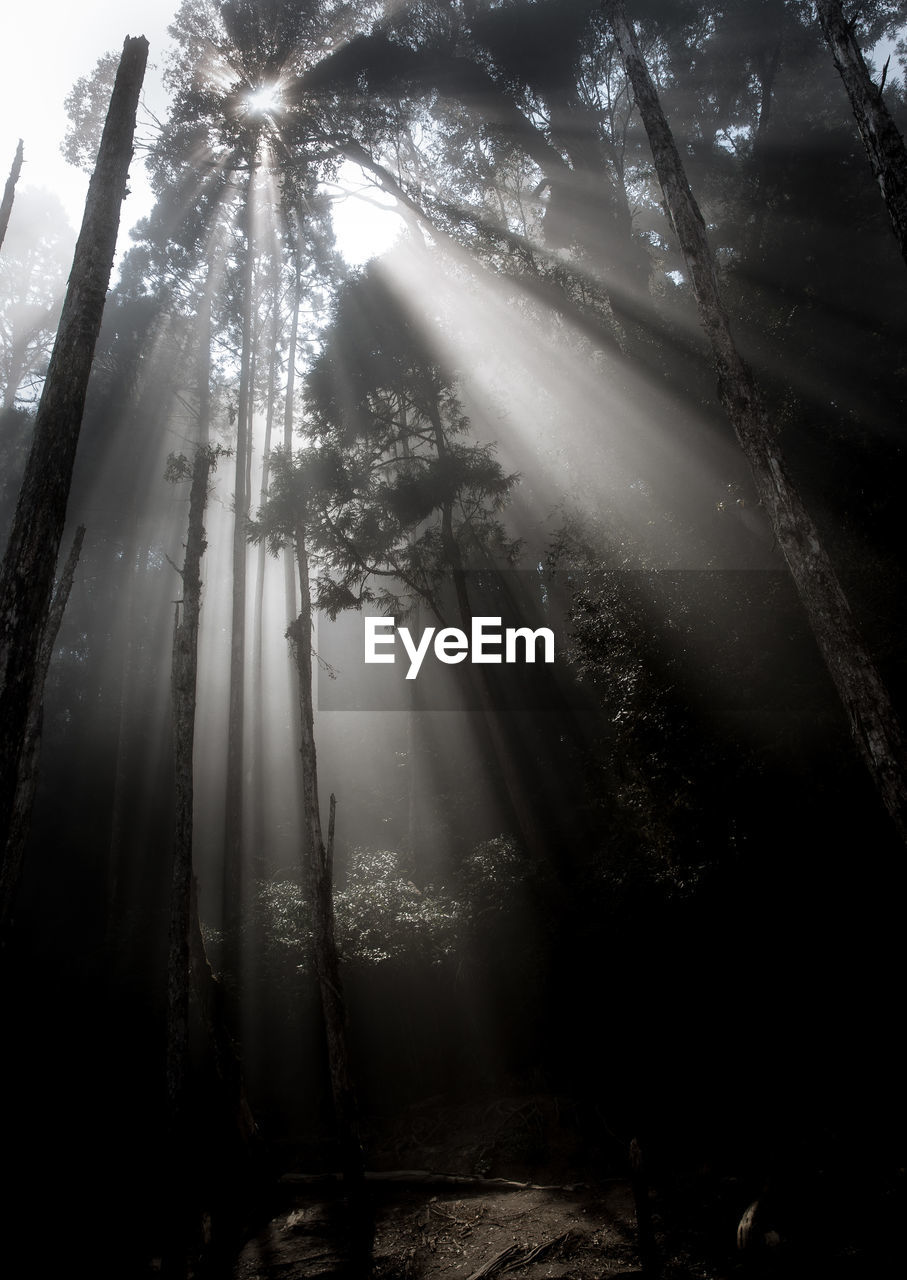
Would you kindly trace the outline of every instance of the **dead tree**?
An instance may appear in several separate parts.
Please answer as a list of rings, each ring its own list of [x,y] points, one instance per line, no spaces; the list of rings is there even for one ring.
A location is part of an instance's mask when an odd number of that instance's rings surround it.
[[[19,178],[23,161],[23,142],[20,138],[0,204],[0,248],[2,246],[8,226],[15,195],[15,188]]]
[[[79,526],[75,533],[69,555],[54,593],[42,639],[25,738],[19,762],[19,771],[5,859],[0,872],[0,921],[11,922],[15,892],[19,883],[37,782],[43,720],[43,689],[58,633],[71,589],[85,533],[85,526]]]
[[[110,277],[133,143],[137,105],[147,59],[148,41],[141,37],[126,39],[89,190],[57,336],[35,422],[33,439],[0,578],[0,849],[6,850],[19,768],[38,671],[38,659],[47,620],[90,371]]]
[[[907,262],[907,147],[885,104],[883,96],[884,74],[880,87],[873,83],[854,32],[854,23],[846,20],[839,0],[816,0],[817,16],[851,103],[853,114],[872,168],[887,208],[892,227],[903,256]]]
[[[907,789],[904,739],[891,699],[864,642],[815,525],[787,471],[775,429],[751,371],[737,349],[720,294],[714,260],[701,212],[689,186],[682,162],[622,0],[611,0],[608,14],[647,134],[670,220],[680,245],[717,372],[720,399],[750,464],[757,491],[794,580],[820,650],[845,709],[857,747],[902,838],[907,842]]]

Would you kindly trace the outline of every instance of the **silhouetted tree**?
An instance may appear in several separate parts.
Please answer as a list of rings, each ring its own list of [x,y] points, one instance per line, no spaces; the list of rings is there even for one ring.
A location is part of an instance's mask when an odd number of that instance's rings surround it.
[[[885,805],[903,839],[907,840],[907,787],[904,739],[890,698],[858,629],[849,605],[815,527],[791,479],[760,392],[735,343],[718,286],[714,260],[701,213],[688,184],[680,156],[621,0],[613,0],[608,10],[647,131],[666,205],[685,259],[718,375],[720,397],[752,468],[756,486],[808,614],[816,639],[851,723],[854,738]]]
[[[55,564],[65,519],[66,507],[94,348],[100,326],[132,151],[137,104],[147,58],[148,42],[142,37],[126,40],[95,169],[88,191],[84,218],[54,350],[36,420],[34,438],[0,579],[0,820],[0,843],[5,849],[29,709],[32,703],[38,654],[50,604]],[[15,892],[15,886],[8,887],[7,903]]]
[[[815,6],[822,29],[849,97],[858,128],[888,211],[891,224],[902,254],[907,262],[907,147],[886,105],[883,95],[884,82],[878,87],[871,78],[854,31],[855,21],[847,21],[840,0],[815,0]]]

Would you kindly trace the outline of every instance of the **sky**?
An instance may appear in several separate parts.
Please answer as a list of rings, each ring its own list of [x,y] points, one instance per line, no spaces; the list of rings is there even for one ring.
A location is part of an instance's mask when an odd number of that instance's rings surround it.
[[[166,96],[160,79],[170,41],[166,31],[180,0],[90,0],[75,7],[70,0],[32,0],[28,3],[4,4],[0,21],[0,46],[6,54],[0,79],[0,184],[5,182],[20,137],[24,144],[24,164],[18,188],[42,188],[53,192],[61,199],[75,233],[80,225],[89,176],[66,163],[59,150],[68,123],[63,103],[75,80],[92,71],[99,57],[121,47],[126,36],[145,35],[151,45],[136,133],[140,135],[153,127],[153,116],[161,117],[166,111]],[[337,204],[335,222],[341,250],[353,265],[383,250],[397,235],[399,220],[358,199],[348,198]],[[128,230],[149,211],[152,198],[140,164],[135,162],[130,175],[131,195],[123,206],[118,256],[129,246]]]

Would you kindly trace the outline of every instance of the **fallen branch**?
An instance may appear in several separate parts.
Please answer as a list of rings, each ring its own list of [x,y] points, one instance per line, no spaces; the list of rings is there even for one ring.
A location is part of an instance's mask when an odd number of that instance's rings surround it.
[[[561,1185],[544,1185],[499,1178],[488,1178],[476,1175],[464,1175],[442,1174],[426,1170],[395,1170],[391,1171],[369,1171],[364,1174],[367,1181],[378,1182],[410,1183],[419,1185],[459,1187],[474,1187],[491,1190],[522,1190],[571,1193],[583,1188],[586,1184],[580,1183]],[[331,1184],[339,1181],[340,1175],[332,1173],[320,1174],[286,1173],[280,1179],[281,1183],[293,1185],[317,1185]]]
[[[471,1275],[467,1280],[484,1280],[484,1278],[493,1276],[497,1272],[506,1269],[504,1264],[510,1262],[511,1266],[519,1265],[518,1256],[522,1254],[519,1246],[511,1245],[498,1254]]]
[[[569,1239],[572,1232],[568,1231],[557,1237],[527,1250],[522,1249],[516,1245],[508,1246],[471,1275],[467,1280],[483,1280],[496,1274],[501,1274],[532,1263]]]

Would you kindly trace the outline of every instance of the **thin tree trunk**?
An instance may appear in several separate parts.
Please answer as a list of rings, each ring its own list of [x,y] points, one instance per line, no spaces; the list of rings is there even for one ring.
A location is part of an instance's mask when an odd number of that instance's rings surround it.
[[[85,533],[85,526],[78,526],[62,575],[54,593],[40,649],[33,695],[20,762],[12,819],[4,863],[0,871],[0,921],[11,924],[15,895],[20,879],[37,782],[44,709],[43,689],[57,637],[71,589]],[[0,934],[0,946],[6,941]]]
[[[342,1173],[349,1199],[359,1199],[364,1179],[364,1165],[359,1131],[358,1108],[348,1041],[348,1020],[336,940],[333,895],[333,863],[335,800],[331,795],[328,841],[324,842],[319,808],[316,751],[314,736],[312,618],[308,560],[304,526],[301,522],[296,533],[296,544],[301,610],[289,634],[298,671],[301,726],[302,802],[307,865],[302,868],[313,908],[313,957],[320,993]]]
[[[35,424],[33,440],[0,578],[0,850],[6,848],[23,745],[37,677],[38,656],[47,619],[89,377],[115,251],[120,212],[132,150],[137,104],[147,58],[148,42],[142,37],[126,40],[87,197],[84,216],[57,335]]]
[[[643,1154],[638,1139],[634,1137],[630,1142],[629,1151],[630,1178],[637,1224],[637,1241],[642,1274],[646,1280],[653,1280],[660,1274],[660,1259],[652,1216],[648,1182]]]
[[[296,249],[295,272],[294,305],[287,359],[287,380],[283,428],[283,447],[288,460],[292,455],[293,437],[295,383],[300,311],[302,298],[302,274],[299,248]],[[282,553],[284,572],[285,618],[288,631],[295,625],[299,613],[293,550],[287,546]],[[300,717],[299,676],[297,664],[291,655],[289,675],[291,692],[290,707],[290,726],[293,744],[300,743],[302,730]]]
[[[167,982],[167,1030],[166,1079],[172,1203],[165,1260],[165,1273],[178,1277],[184,1275],[192,1228],[192,1158],[187,1090],[189,1067],[190,940],[193,921],[193,764],[197,671],[197,647],[202,588],[200,566],[205,547],[204,518],[212,456],[207,446],[197,446],[192,470],[186,551],[181,575],[183,590],[182,600],[175,605],[171,680],[175,813],[171,864]]]
[[[190,958],[193,989],[213,1054],[215,1075],[225,1108],[232,1117],[237,1141],[242,1149],[249,1151],[258,1137],[258,1131],[247,1099],[240,1061],[235,1044],[228,1030],[229,1021],[223,985],[216,976],[208,959],[198,913],[196,884],[193,878],[190,920]]]
[[[190,943],[194,907],[193,880],[194,751],[198,650],[202,587],[200,568],[206,545],[204,524],[209,480],[214,458],[208,444],[210,411],[211,315],[214,270],[210,261],[199,315],[197,443],[192,469],[184,566],[181,575],[183,587],[182,616],[177,602],[173,640],[171,683],[175,800],[174,834],[171,869],[168,969],[167,1091],[172,1133],[175,1143],[182,1140],[188,1059]]]
[[[168,1032],[167,1081],[172,1123],[181,1124],[188,1055],[188,1010],[190,914],[192,877],[193,765],[197,672],[197,648],[202,586],[199,567],[206,546],[204,520],[212,453],[206,446],[198,446],[193,464],[186,549],[181,577],[183,586],[182,613],[177,602],[174,628],[171,689],[172,699],[175,788],[175,819],[171,874],[169,959],[168,964]]]
[[[243,873],[243,780],[245,700],[244,696],[247,558],[248,554],[247,531],[250,497],[247,481],[247,459],[250,448],[252,397],[252,325],[254,270],[252,211],[255,170],[253,150],[245,202],[246,232],[246,254],[243,295],[241,371],[237,411],[237,431],[232,566],[233,570],[229,706],[226,790],[223,914],[226,966],[238,977],[239,935],[242,913]]]
[[[258,545],[252,627],[252,717],[252,774],[251,801],[253,808],[253,847],[260,864],[266,847],[265,818],[267,803],[265,794],[264,729],[265,710],[263,641],[264,637],[264,602],[267,552],[265,541],[261,540]],[[271,351],[268,372],[265,434],[262,452],[259,499],[260,507],[264,507],[268,495],[270,476],[270,457],[275,410],[278,343],[279,333],[279,280],[273,280],[273,313],[271,331]]]
[[[839,0],[816,0],[817,16],[850,100],[854,116],[903,256],[907,262],[907,147],[885,104],[881,88],[873,82],[854,34],[854,25],[846,20]]]
[[[845,596],[816,529],[786,469],[777,436],[751,372],[736,348],[718,288],[716,271],[701,213],[688,185],[681,159],[621,0],[611,0],[610,17],[649,139],[669,216],[681,246],[718,375],[719,395],[751,466],[756,487],[805,608],[816,639],[848,717],[855,741],[901,837],[907,841],[907,787],[904,770],[905,752],[902,732],[889,696],[859,632]]]
[[[23,142],[20,138],[0,204],[0,248],[4,241],[14,201],[15,190],[20,174],[23,161]]]

